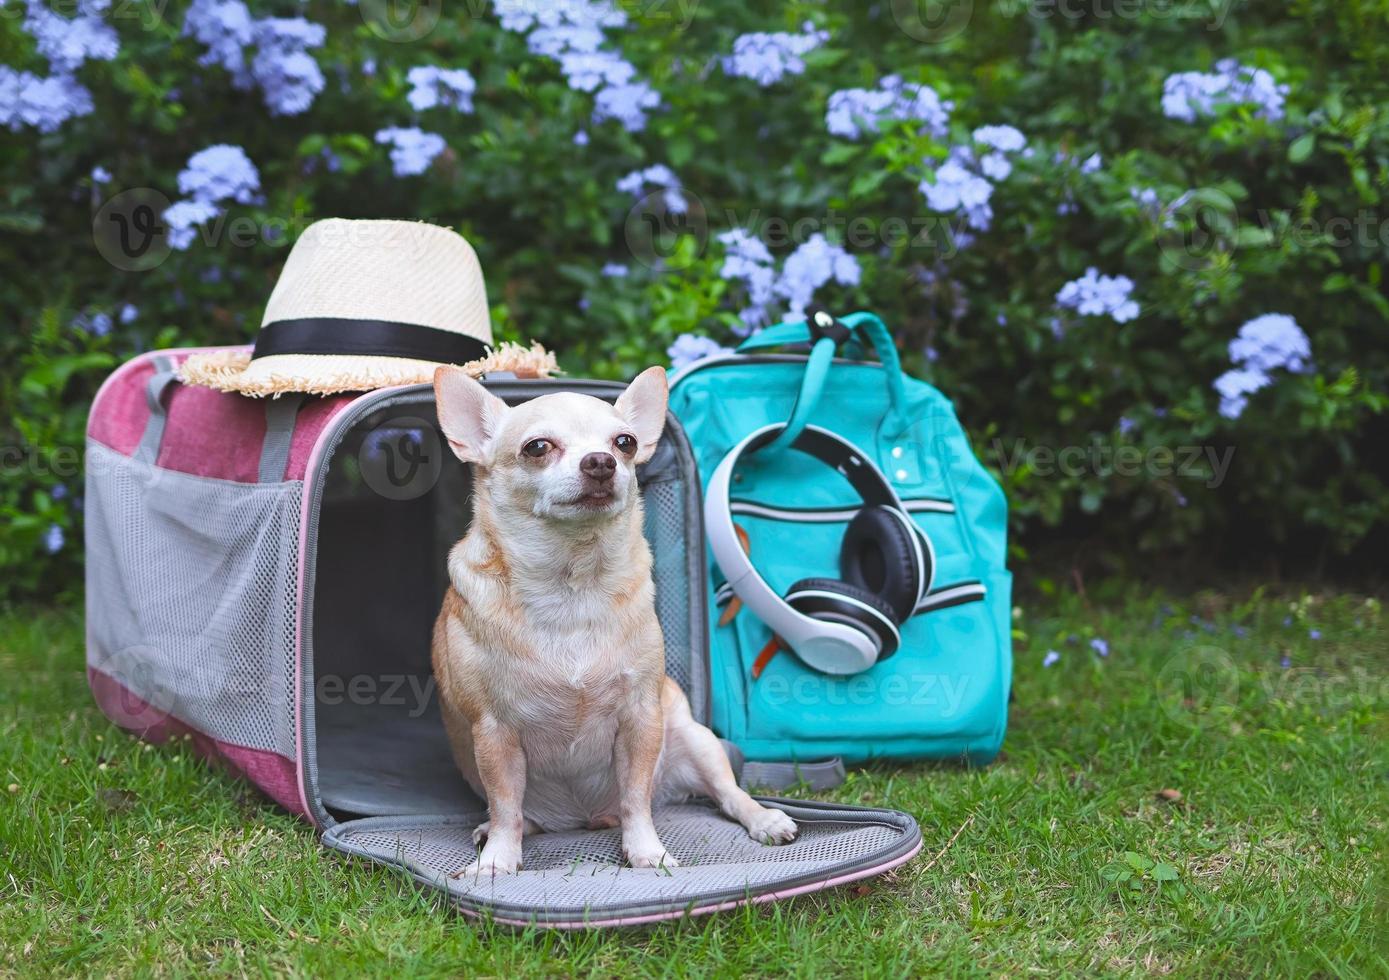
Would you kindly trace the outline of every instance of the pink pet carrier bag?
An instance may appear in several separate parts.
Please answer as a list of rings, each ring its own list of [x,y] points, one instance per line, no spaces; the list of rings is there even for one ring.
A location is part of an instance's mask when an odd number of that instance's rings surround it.
[[[572,927],[642,923],[783,898],[881,873],[909,859],[922,845],[916,822],[900,812],[770,798],[800,824],[799,839],[778,848],[757,844],[705,800],[657,809],[656,823],[680,868],[638,871],[622,865],[618,830],[534,835],[524,841],[524,871],[494,879],[453,878],[476,855],[471,833],[486,811],[455,769],[442,727],[430,667],[430,631],[447,585],[445,555],[468,527],[469,472],[440,439],[430,385],[389,388],[363,394],[259,400],[179,383],[176,370],[192,349],[146,353],[123,365],[105,382],[92,407],[87,438],[87,634],[89,683],[99,705],[116,724],[150,740],[188,733],[203,755],[219,760],[318,829],[325,847],[400,868],[426,886],[445,891],[461,910],[514,924]],[[700,484],[685,433],[672,416],[658,452],[640,474],[669,673],[685,688],[697,718],[708,719],[708,645]],[[511,403],[561,389],[614,399],[623,386],[594,381],[493,378],[489,388]]]

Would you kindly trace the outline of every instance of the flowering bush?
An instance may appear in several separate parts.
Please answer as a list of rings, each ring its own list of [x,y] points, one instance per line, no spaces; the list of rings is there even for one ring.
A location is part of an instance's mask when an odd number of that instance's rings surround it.
[[[7,593],[62,590],[78,579],[82,429],[94,387],[117,362],[151,346],[250,340],[288,243],[319,216],[414,217],[458,227],[480,251],[500,338],[543,340],[571,373],[623,378],[651,361],[696,359],[815,302],[878,311],[893,328],[907,367],[943,388],[1008,489],[1023,544],[1056,527],[1122,555],[1158,549],[1261,556],[1317,549],[1369,552],[1389,522],[1389,463],[1383,451],[1389,367],[1384,269],[1389,253],[1389,46],[1381,0],[1308,0],[1285,9],[1205,0],[1147,5],[1038,4],[1015,0],[946,5],[966,16],[922,20],[911,3],[795,3],[772,15],[726,0],[641,5],[600,0],[510,0],[400,9],[383,1],[289,3],[9,0],[0,7],[0,211],[3,303],[13,327],[0,342],[7,478],[0,493],[0,563]],[[139,256],[116,240],[154,217],[157,236]]]

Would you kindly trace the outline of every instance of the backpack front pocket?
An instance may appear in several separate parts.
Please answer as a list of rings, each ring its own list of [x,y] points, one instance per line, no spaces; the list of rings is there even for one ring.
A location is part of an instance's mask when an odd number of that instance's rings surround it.
[[[817,672],[785,648],[766,658],[773,631],[749,610],[741,609],[721,626],[733,594],[716,576],[713,651],[723,710],[716,713],[716,723],[753,758],[811,759],[826,754],[843,755],[847,761],[896,752],[896,747],[918,742],[912,754],[951,756],[990,736],[997,725],[997,694],[1002,663],[990,589],[999,587],[962,548],[942,549],[942,542],[953,542],[956,525],[948,500],[905,501],[914,519],[931,535],[937,549],[935,585],[916,613],[902,625],[902,649],[862,673],[842,677]],[[839,547],[855,508],[790,508],[736,499],[733,504],[735,523],[747,532],[753,565],[773,589],[784,595],[794,581],[811,576],[838,577]]]

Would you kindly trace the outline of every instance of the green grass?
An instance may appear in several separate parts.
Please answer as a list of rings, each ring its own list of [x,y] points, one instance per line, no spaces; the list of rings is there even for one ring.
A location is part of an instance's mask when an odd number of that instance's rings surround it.
[[[603,975],[1032,973],[1386,975],[1384,845],[1389,775],[1389,624],[1373,601],[1344,595],[1304,600],[1203,595],[1179,602],[1135,591],[1112,600],[1059,598],[1038,604],[1017,621],[1016,699],[1004,756],[986,769],[904,764],[855,773],[833,799],[899,807],[917,816],[927,841],[921,856],[889,878],[785,903],[642,930],[569,935],[521,932],[469,922],[388,870],[329,856],[307,828],[191,756],[186,745],[145,746],[108,724],[85,690],[80,612],[25,610],[0,620],[0,972],[376,974]],[[1091,637],[1107,638],[1111,653],[1104,660],[1088,647]],[[1060,662],[1042,667],[1048,649],[1060,652]]]

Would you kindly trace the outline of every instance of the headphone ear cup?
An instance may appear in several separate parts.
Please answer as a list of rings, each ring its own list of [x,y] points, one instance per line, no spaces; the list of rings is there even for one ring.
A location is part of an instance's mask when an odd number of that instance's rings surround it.
[[[840,563],[841,575],[846,582],[877,595],[892,608],[899,624],[914,614],[930,572],[922,565],[929,560],[930,550],[910,517],[895,508],[877,505],[864,507],[848,525],[841,546]]]
[[[901,642],[894,609],[877,595],[841,580],[825,578],[808,578],[795,582],[786,593],[785,600],[796,611],[813,619],[839,623],[858,629],[875,642],[879,650],[878,659],[883,659],[895,653]]]

